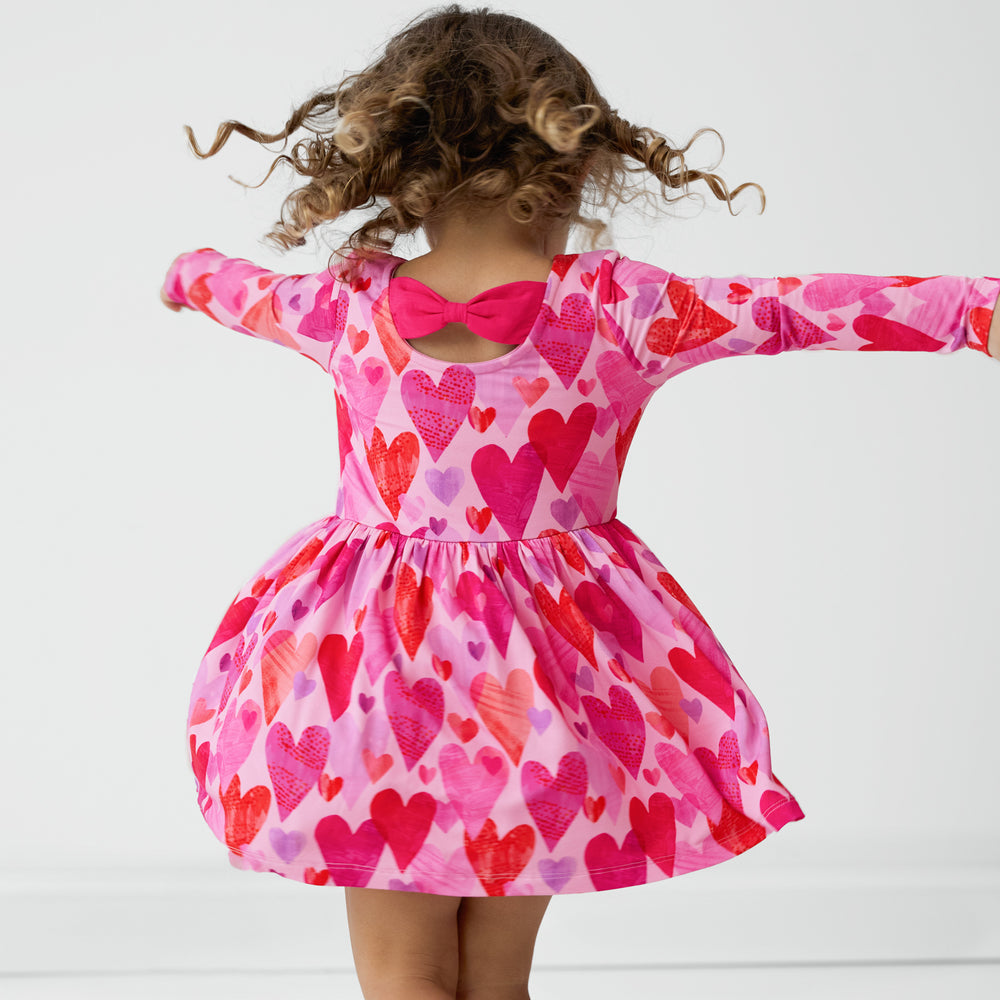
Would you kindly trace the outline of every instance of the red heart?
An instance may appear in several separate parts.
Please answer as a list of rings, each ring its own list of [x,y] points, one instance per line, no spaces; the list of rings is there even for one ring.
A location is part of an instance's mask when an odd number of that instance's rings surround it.
[[[739,283],[730,283],[729,287],[731,290],[727,297],[727,301],[732,304],[739,305],[748,301],[752,295],[752,289]]]
[[[364,330],[358,331],[354,324],[349,324],[346,330],[352,353],[357,353],[360,349],[364,347],[368,340],[368,332]]]
[[[393,763],[393,759],[391,755],[387,753],[376,758],[369,748],[365,747],[362,752],[362,756],[365,767],[373,784],[377,782],[389,769]]]
[[[595,799],[588,796],[584,801],[584,812],[588,820],[596,823],[604,811],[605,805],[605,799],[603,795]]]
[[[349,647],[345,636],[334,632],[325,636],[318,650],[317,659],[333,721],[341,717],[351,702],[353,684],[363,651],[364,641],[362,633],[356,632]]]
[[[669,796],[663,793],[655,793],[649,800],[648,811],[639,798],[631,798],[629,810],[629,819],[643,851],[654,863],[669,876],[673,874],[673,869],[676,846],[676,826],[673,803]]]
[[[513,828],[500,840],[498,836],[496,825],[492,819],[486,819],[480,832],[473,841],[467,831],[464,836],[466,853],[479,880],[489,896],[503,896],[505,885],[517,878],[528,862],[534,849],[535,834],[531,826],[524,824]]]
[[[330,873],[327,869],[319,870],[309,867],[305,869],[304,878],[305,884],[324,885],[329,881]]]
[[[448,720],[450,726],[463,743],[469,742],[478,733],[478,725],[473,718],[464,719],[456,713],[449,713]]]
[[[404,562],[400,566],[397,576],[393,613],[396,629],[405,648],[412,661],[423,638],[433,611],[432,597],[434,586],[430,575],[423,576],[418,587],[416,580],[416,572],[410,564]]]
[[[432,824],[437,805],[436,799],[427,792],[418,792],[406,804],[395,789],[390,788],[379,792],[372,800],[370,810],[372,820],[378,832],[388,844],[401,871],[405,870],[422,847]]]
[[[355,631],[359,632],[367,610],[367,605],[364,605],[356,611],[354,616],[353,623]]]
[[[489,524],[492,518],[492,511],[487,505],[480,509],[471,505],[466,507],[466,519],[470,526],[478,533],[482,534]]]
[[[740,767],[738,770],[738,777],[745,783],[753,785],[756,781],[758,770],[758,761],[756,760],[748,767]]]
[[[660,318],[653,323],[647,333],[646,344],[652,352],[664,355],[672,355],[704,346],[736,328],[736,324],[710,307],[698,295],[693,286],[680,281],[670,281],[667,288],[669,300],[677,318],[671,319]]]
[[[341,789],[343,785],[343,778],[339,776],[331,779],[325,772],[320,775],[318,786],[321,794],[326,801],[331,801]]]
[[[484,432],[492,423],[496,414],[496,408],[491,406],[483,410],[475,406],[471,406],[469,410],[469,420],[474,429],[480,432]]]
[[[802,281],[796,277],[780,277],[777,279],[779,296],[785,295],[802,286]]]
[[[452,673],[452,664],[450,660],[442,660],[436,654],[432,654],[432,664],[435,671],[443,680],[447,681],[450,677]]]
[[[225,815],[225,841],[228,847],[237,848],[251,843],[257,835],[264,823],[271,803],[271,791],[266,785],[253,786],[245,795],[241,795],[240,779],[238,774],[233,777],[228,787],[220,796]]]
[[[729,666],[725,663],[722,652],[717,652],[715,660],[709,658],[701,648],[695,647],[694,657],[681,647],[675,647],[669,652],[668,657],[675,672],[680,679],[704,695],[723,710],[730,719],[735,719],[734,696]]]
[[[560,491],[564,490],[567,483],[589,442],[596,421],[597,409],[593,403],[587,402],[576,406],[567,421],[558,410],[548,409],[537,412],[531,419],[528,426],[529,440]]]
[[[407,431],[399,433],[388,447],[379,426],[374,428],[371,447],[365,445],[367,461],[379,492],[394,518],[398,518],[401,508],[399,496],[407,492],[416,472],[419,461],[419,439],[415,433]]]
[[[534,687],[530,675],[522,667],[510,671],[505,687],[492,674],[480,673],[474,678],[470,690],[482,721],[501,745],[515,764],[519,763],[522,751],[532,727],[527,712],[533,703]]]

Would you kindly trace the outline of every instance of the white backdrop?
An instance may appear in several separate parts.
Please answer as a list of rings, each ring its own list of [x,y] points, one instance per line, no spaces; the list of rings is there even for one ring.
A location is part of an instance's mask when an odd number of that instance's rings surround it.
[[[167,311],[157,295],[176,254],[206,245],[286,274],[323,269],[341,231],[286,255],[261,242],[293,182],[287,169],[250,191],[226,178],[257,184],[276,155],[235,134],[220,155],[201,162],[186,148],[185,123],[204,149],[229,117],[274,132],[312,91],[359,67],[424,4],[179,0],[155,7],[123,2],[34,4],[18,10],[19,28],[0,40],[4,102],[5,362],[0,368],[3,407],[3,817],[0,846],[8,875],[230,869],[198,810],[185,737],[189,690],[201,657],[237,588],[293,531],[334,510],[338,467],[333,381],[293,352],[228,331],[199,313]],[[703,612],[769,716],[774,770],[800,801],[807,818],[710,876],[840,862],[993,865],[1000,817],[995,742],[1000,591],[1000,365],[983,355],[812,351],[701,366],[660,389],[637,432],[623,479],[618,515],[651,546]],[[732,188],[753,179],[769,196],[763,216],[754,190],[740,195],[736,219],[699,183],[706,209],[690,199],[655,223],[624,214],[614,228],[621,252],[690,277],[816,273],[1000,275],[996,37],[1000,8],[984,1],[843,0],[834,7],[780,0],[703,0],[699,4],[536,0],[509,8],[554,33],[590,68],[614,108],[683,144],[699,126],[717,127],[727,146],[718,171]],[[692,167],[718,164],[719,141],[705,135],[688,154]],[[275,884],[278,877],[232,871],[233,878]],[[636,892],[670,893],[670,882]]]

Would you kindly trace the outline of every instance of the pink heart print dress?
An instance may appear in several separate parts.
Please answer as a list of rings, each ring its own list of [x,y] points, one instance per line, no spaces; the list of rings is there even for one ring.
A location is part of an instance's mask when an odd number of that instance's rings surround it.
[[[294,533],[237,592],[208,646],[191,691],[187,735],[200,812],[235,866],[323,886],[357,886],[459,896],[562,894],[610,890],[665,879],[725,862],[804,814],[773,772],[765,714],[696,605],[643,541],[616,517],[618,489],[631,440],[651,395],[673,376],[714,359],[802,350],[986,351],[1000,278],[820,275],[688,279],[606,249],[555,257],[534,322],[506,356],[474,364],[440,361],[412,348],[390,309],[389,283],[402,257],[352,258],[316,274],[281,275],[207,248],[176,257],[164,285],[167,295],[239,333],[279,343],[314,361],[333,377],[341,478],[334,512]]]

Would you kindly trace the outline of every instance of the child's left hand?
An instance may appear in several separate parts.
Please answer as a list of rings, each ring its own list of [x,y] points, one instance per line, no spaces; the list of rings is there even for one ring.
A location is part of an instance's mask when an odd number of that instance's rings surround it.
[[[160,294],[161,300],[167,307],[176,312],[186,307],[181,303],[176,302],[167,297],[165,292],[161,287]]]

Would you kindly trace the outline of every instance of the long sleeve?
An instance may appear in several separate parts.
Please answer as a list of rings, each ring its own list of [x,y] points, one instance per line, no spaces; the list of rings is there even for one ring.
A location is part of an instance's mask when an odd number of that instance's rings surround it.
[[[772,355],[794,350],[919,351],[950,353],[965,347],[987,354],[989,329],[1000,290],[999,278],[940,275],[931,277],[879,276],[828,273],[766,278],[744,276],[687,278],[611,253],[603,257],[594,287],[610,335],[616,338],[640,375],[655,387],[683,371],[712,360],[743,355]]]
[[[168,298],[200,311],[229,329],[286,346],[309,358],[328,371],[332,351],[343,330],[346,302],[341,302],[341,283],[326,270],[317,274],[287,275],[271,272],[243,259],[227,257],[209,247],[179,255],[170,266],[163,287]]]

